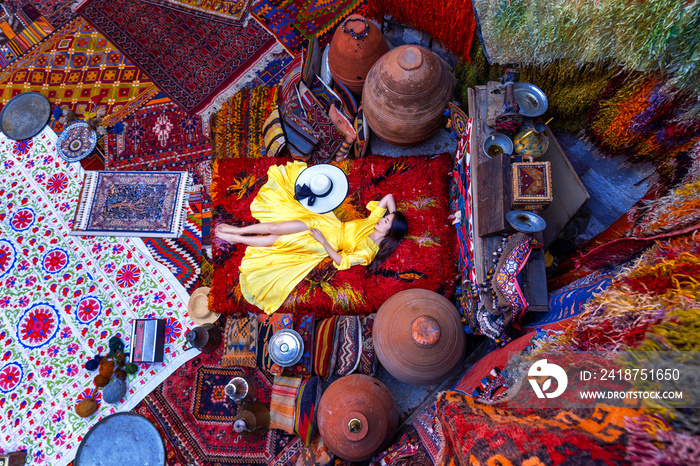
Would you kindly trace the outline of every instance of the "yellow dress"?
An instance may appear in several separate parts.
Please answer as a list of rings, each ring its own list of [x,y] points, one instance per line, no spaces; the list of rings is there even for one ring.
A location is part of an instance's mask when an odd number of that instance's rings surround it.
[[[294,186],[298,174],[308,166],[302,162],[290,162],[283,166],[271,166],[268,170],[268,179],[251,204],[251,213],[259,222],[278,222],[296,220],[303,221],[308,227],[320,230],[333,248],[338,251],[343,260],[340,265],[333,263],[340,271],[355,265],[368,265],[378,253],[378,245],[368,236],[373,232],[378,221],[384,216],[386,209],[378,208],[376,200],[366,205],[371,214],[365,219],[342,222],[332,213],[320,214],[309,211],[294,199]],[[309,230],[299,233],[283,235],[270,247],[256,247],[248,246],[240,266],[240,288],[246,300],[270,314],[279,308],[297,284],[328,255],[323,246],[311,236]]]

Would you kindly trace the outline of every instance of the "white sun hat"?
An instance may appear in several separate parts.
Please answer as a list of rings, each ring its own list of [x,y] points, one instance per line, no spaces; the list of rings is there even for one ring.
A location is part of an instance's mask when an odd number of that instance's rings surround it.
[[[329,212],[341,205],[348,193],[349,187],[347,177],[340,167],[328,164],[318,164],[305,169],[298,175],[295,185],[295,197],[304,207],[313,212],[321,214]]]

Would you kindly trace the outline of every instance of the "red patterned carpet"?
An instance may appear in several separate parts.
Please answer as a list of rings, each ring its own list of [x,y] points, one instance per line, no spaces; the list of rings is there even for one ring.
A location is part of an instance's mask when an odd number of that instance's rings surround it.
[[[408,235],[393,255],[380,269],[379,274],[366,276],[364,267],[358,266],[339,272],[327,259],[314,269],[295,289],[279,311],[301,314],[314,314],[318,317],[340,314],[352,315],[376,312],[383,302],[398,291],[413,288],[429,289],[451,297],[455,287],[457,247],[456,231],[447,218],[449,214],[448,174],[452,161],[448,153],[429,161],[421,157],[392,158],[375,156],[341,162],[339,166],[344,169],[349,179],[350,193],[343,205],[334,212],[343,222],[368,215],[365,206],[369,201],[378,199],[388,192],[397,195],[398,208],[406,215],[409,225]],[[285,164],[289,159],[279,158],[247,159],[238,158],[216,160],[211,191],[214,208],[223,221],[253,222],[249,207],[258,190],[265,182],[268,167],[273,164]],[[244,246],[240,245],[223,250],[214,248],[214,270],[211,294],[219,312],[226,314],[237,314],[262,311],[245,301],[238,286],[238,269],[245,250]]]
[[[137,0],[87,0],[78,10],[80,14],[100,31],[156,83],[158,87],[186,111],[192,113],[201,113],[227,88],[257,66],[276,44],[276,40],[254,21],[249,21],[246,27],[231,26],[211,18],[206,18],[184,11],[167,8]]]
[[[289,435],[279,430],[271,430],[258,441],[248,442],[233,431],[233,420],[237,411],[237,405],[224,394],[224,386],[234,377],[244,372],[254,374],[258,385],[255,399],[269,406],[273,382],[259,369],[231,367],[227,368],[219,366],[223,350],[223,345],[214,353],[207,355],[203,354],[189,361],[169,377],[132,410],[144,416],[156,425],[166,445],[167,466],[206,465],[226,466],[243,464],[248,465],[264,464],[277,465],[295,464],[301,443],[298,437]]]

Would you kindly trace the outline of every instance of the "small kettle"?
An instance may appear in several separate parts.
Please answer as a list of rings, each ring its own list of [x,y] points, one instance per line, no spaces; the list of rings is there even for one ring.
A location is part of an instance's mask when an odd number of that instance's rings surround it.
[[[185,348],[186,350],[193,348],[198,349],[205,354],[214,352],[219,346],[221,344],[222,338],[221,332],[217,326],[211,323],[207,323],[186,332],[185,337],[186,341],[190,346]]]

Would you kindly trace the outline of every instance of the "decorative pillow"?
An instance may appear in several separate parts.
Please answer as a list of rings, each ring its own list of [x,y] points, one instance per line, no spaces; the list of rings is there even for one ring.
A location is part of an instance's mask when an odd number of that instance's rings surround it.
[[[282,125],[278,108],[275,108],[265,122],[262,129],[263,133],[263,139],[264,143],[265,155],[271,157],[276,157],[283,148],[285,144],[284,130],[282,129]]]
[[[303,82],[299,82],[299,89],[301,100],[307,115],[307,121],[319,135],[319,143],[314,150],[312,154],[312,164],[324,163],[328,163],[333,157],[339,149],[345,137],[335,126],[328,115],[324,112],[323,108]]]
[[[377,360],[373,345],[372,334],[372,329],[376,313],[363,317],[361,322],[362,332],[362,347],[358,369],[360,373],[371,376],[375,375],[377,367]]]
[[[286,102],[292,97],[294,96],[296,85],[301,80],[302,60],[302,55],[298,54],[291,62],[281,84],[282,84],[281,101]]]
[[[287,107],[283,108],[282,125],[289,150],[293,158],[304,161],[308,161],[312,153],[319,142],[320,138],[319,134],[305,121],[296,115]]]
[[[336,353],[336,359],[335,374],[342,376],[347,375],[355,371],[360,361],[362,345],[362,331],[359,316],[340,316],[337,324],[336,337],[338,343]]]
[[[318,377],[311,377],[302,380],[296,402],[295,415],[295,432],[302,440],[305,446],[309,446],[317,431],[317,424],[315,416],[316,407],[318,406],[322,393],[322,385]]]
[[[370,133],[366,119],[364,117],[362,106],[360,106],[357,113],[353,126],[356,134],[356,138],[354,144],[355,157],[358,158],[362,157],[366,154]]]
[[[336,103],[338,106],[342,105],[341,101],[338,95],[317,76],[313,78],[312,84],[308,87],[316,99],[327,114],[332,106]]]
[[[333,83],[333,89],[335,93],[338,97],[342,105],[341,109],[349,120],[353,121],[357,115],[358,107],[355,99],[350,90],[346,86],[341,83],[337,81]]]
[[[321,73],[321,68],[322,52],[320,49],[318,37],[314,35],[311,38],[303,56],[303,60],[301,75],[301,79],[306,85],[311,86],[314,78]]]
[[[276,375],[274,379],[272,390],[270,406],[270,423],[269,427],[272,429],[280,429],[294,435],[295,431],[295,418],[296,402],[301,382],[301,377],[290,377]]]
[[[265,321],[259,323],[258,349],[257,366],[275,375],[280,375],[283,368],[273,362],[269,354],[268,344],[270,339],[275,332],[282,329],[289,329],[293,328],[293,314],[276,313],[272,315]]]
[[[221,364],[224,367],[239,366],[252,367],[256,367],[258,336],[258,323],[256,317],[246,317],[237,319],[229,318],[226,323],[225,330],[225,346]]]
[[[296,364],[286,369],[285,372],[291,374],[306,376],[311,376],[313,357],[314,321],[314,317],[311,315],[306,315],[298,318],[297,322],[294,326],[294,330],[298,332],[302,339],[304,347],[304,352],[300,361]]]
[[[448,106],[450,113],[450,119],[448,122],[448,127],[452,129],[456,138],[459,139],[468,132],[469,117],[466,114],[460,107],[453,103],[449,101]]]
[[[333,461],[334,455],[328,448],[320,435],[316,435],[309,446],[302,447],[296,466],[329,466]]]
[[[338,316],[334,316],[329,318],[321,320],[316,326],[314,338],[315,343],[314,347],[313,368],[313,373],[326,380],[333,373],[335,366],[335,356],[337,348],[336,327],[338,320]]]
[[[321,69],[320,76],[324,83],[331,85],[333,81],[329,66],[329,57],[330,43],[325,48],[322,56]]]

